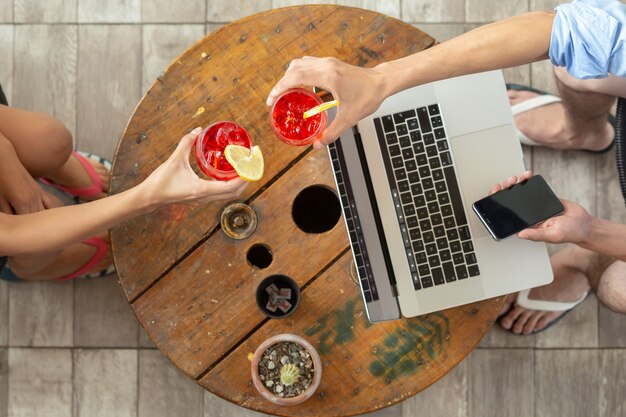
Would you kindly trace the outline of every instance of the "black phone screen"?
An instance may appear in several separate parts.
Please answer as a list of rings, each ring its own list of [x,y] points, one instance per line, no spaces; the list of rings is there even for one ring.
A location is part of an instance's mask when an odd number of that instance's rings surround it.
[[[563,212],[564,208],[559,200],[541,176],[535,175],[529,179],[504,190],[497,192],[474,203],[473,208],[494,238],[500,240],[517,233],[522,230],[534,225]]]

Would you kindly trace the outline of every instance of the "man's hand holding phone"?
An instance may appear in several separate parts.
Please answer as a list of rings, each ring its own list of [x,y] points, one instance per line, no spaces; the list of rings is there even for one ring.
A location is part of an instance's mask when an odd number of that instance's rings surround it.
[[[581,243],[588,239],[593,218],[584,208],[568,200],[560,199],[564,209],[560,215],[550,218],[535,226],[523,230],[516,234],[518,237],[524,239],[552,243]],[[494,185],[489,192],[490,196],[497,192],[511,187],[516,184],[527,180],[533,176],[532,171],[526,171],[518,177],[514,176],[509,178],[503,183]]]

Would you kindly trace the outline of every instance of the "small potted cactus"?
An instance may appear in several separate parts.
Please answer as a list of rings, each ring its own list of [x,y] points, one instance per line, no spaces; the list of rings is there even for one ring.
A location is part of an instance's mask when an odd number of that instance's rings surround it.
[[[302,403],[313,395],[320,383],[322,371],[321,363],[318,353],[310,343],[301,337],[293,334],[281,334],[269,338],[257,348],[252,358],[251,369],[253,384],[262,396],[267,400],[279,405],[294,405]]]

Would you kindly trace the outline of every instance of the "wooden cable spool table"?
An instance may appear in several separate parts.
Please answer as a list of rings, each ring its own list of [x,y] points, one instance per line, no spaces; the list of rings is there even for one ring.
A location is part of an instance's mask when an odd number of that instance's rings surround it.
[[[111,183],[113,194],[137,185],[171,154],[181,136],[195,126],[205,126],[219,120],[231,120],[244,126],[265,155],[265,175],[261,181],[250,184],[240,199],[257,213],[257,229],[246,239],[237,240],[227,237],[220,226],[220,214],[232,201],[191,206],[173,205],[125,223],[111,231],[113,252],[123,290],[136,315],[155,345],[183,372],[216,395],[247,408],[274,415],[346,416],[370,412],[396,403],[427,388],[467,356],[492,325],[502,304],[502,297],[410,319],[370,324],[364,313],[360,290],[351,277],[352,258],[343,220],[314,217],[331,207],[339,207],[327,152],[286,145],[274,137],[268,119],[266,95],[294,58],[305,56],[335,56],[351,64],[368,67],[417,52],[436,44],[434,39],[410,25],[375,12],[333,5],[288,7],[257,14],[225,26],[202,39],[177,58],[154,83],[136,108],[116,150]],[[292,333],[308,339],[319,352],[323,366],[323,378],[316,394],[301,405],[284,408],[263,400],[251,383],[249,354],[268,337],[281,333]],[[294,314],[284,319],[268,319],[255,305],[257,283],[273,273],[291,276],[301,288],[301,302]],[[295,200],[304,192],[316,196],[309,212],[292,213]],[[321,233],[307,233],[296,222],[297,218],[322,225]],[[255,250],[261,250],[264,261],[258,264]]]

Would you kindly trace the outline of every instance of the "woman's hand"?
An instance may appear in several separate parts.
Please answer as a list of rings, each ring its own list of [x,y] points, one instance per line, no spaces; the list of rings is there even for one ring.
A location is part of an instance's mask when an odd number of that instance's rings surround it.
[[[53,202],[50,195],[44,191],[41,187],[32,177],[19,160],[13,149],[10,149],[7,153],[3,152],[2,159],[0,162],[0,210],[7,214],[25,214],[37,212],[53,206]]]
[[[139,186],[151,205],[157,206],[175,203],[190,203],[194,202],[203,203],[215,200],[232,199],[238,197],[246,186],[246,182],[239,178],[228,181],[205,180],[198,177],[190,166],[189,156],[197,136],[202,128],[197,128],[183,137],[176,149],[168,159],[154,171]]]
[[[347,64],[335,58],[304,57],[292,61],[283,77],[277,83],[267,97],[266,104],[270,107],[279,95],[290,88],[308,86],[321,88],[331,93],[335,99],[340,101],[335,119],[325,130],[321,138],[313,143],[314,148],[318,149],[335,141],[343,131],[350,128],[363,118],[373,113],[380,105],[385,98],[382,86],[382,73],[374,68],[363,68]]]

